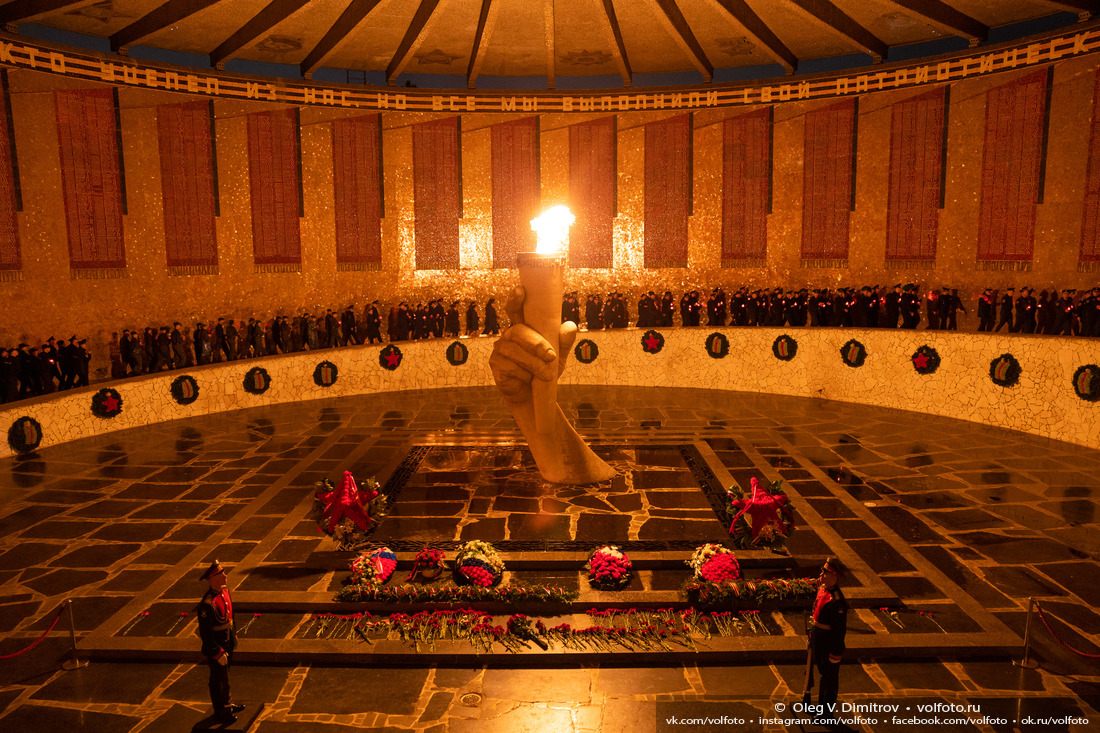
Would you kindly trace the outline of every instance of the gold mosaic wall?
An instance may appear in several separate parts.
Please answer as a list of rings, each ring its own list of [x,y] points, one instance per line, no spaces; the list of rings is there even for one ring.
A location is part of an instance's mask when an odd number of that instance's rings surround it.
[[[23,280],[0,282],[6,316],[0,320],[0,344],[40,343],[50,336],[86,335],[94,349],[93,376],[106,376],[108,343],[120,329],[179,321],[188,326],[222,316],[245,318],[362,305],[377,298],[387,306],[400,300],[505,298],[517,279],[512,271],[491,271],[490,126],[521,114],[475,113],[462,115],[463,212],[459,271],[414,271],[411,125],[446,113],[382,112],[384,163],[383,267],[380,271],[337,271],[335,256],[330,120],[355,111],[311,107],[301,110],[305,217],[301,220],[302,273],[255,273],[252,260],[246,114],[282,106],[277,103],[215,100],[220,211],[217,223],[219,269],[216,275],[170,276],[165,258],[155,106],[187,99],[185,94],[129,88],[119,90],[128,208],[124,223],[127,278],[79,281],[70,279],[53,90],[91,86],[86,82],[21,69],[8,72],[24,209],[19,215]],[[884,266],[887,185],[892,103],[922,92],[915,89],[864,94],[859,101],[856,207],[852,214],[849,268],[843,270],[800,268],[804,114],[831,101],[787,102],[774,107],[773,212],[768,218],[767,268],[724,269],[719,266],[721,219],[721,121],[751,108],[701,110],[694,114],[694,214],[689,223],[689,269],[643,270],[644,124],[683,112],[627,112],[618,114],[618,213],[614,228],[615,268],[570,272],[565,287],[582,292],[620,290],[635,296],[647,290],[750,286],[814,287],[909,282],[958,288],[969,308],[983,286],[1083,287],[1096,284],[1097,276],[1076,270],[1097,59],[1090,56],[1055,63],[1044,200],[1038,209],[1032,272],[982,271],[975,261],[986,92],[1029,70],[1013,71],[958,81],[951,88],[945,207],[941,212],[935,270],[897,270]],[[601,116],[597,114],[543,114],[540,120],[543,205],[557,204],[568,198],[568,125]]]

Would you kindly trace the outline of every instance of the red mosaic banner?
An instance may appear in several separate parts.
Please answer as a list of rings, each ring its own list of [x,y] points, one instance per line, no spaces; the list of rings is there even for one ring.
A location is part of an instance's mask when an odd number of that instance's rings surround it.
[[[382,201],[381,166],[381,135],[380,114],[334,119],[332,127],[336,238],[336,260],[338,265],[381,265],[382,259],[381,231]]]
[[[125,267],[122,202],[115,110],[112,89],[55,91],[55,100],[63,193],[68,234],[70,265],[73,269],[119,269]]]
[[[808,113],[805,117],[803,210],[801,260],[837,262],[847,260],[849,248],[849,222],[852,198],[855,109],[854,101],[849,99]]]
[[[300,212],[297,122],[294,109],[247,114],[254,261],[256,265],[279,265],[300,264],[301,258],[299,216]]]
[[[680,115],[666,120],[645,124],[644,267],[652,268],[687,267],[688,253],[688,218],[691,214],[692,178],[691,115]]]
[[[168,267],[185,267],[217,265],[214,176],[211,143],[211,108],[207,101],[179,104],[157,106],[157,118],[162,184],[166,253]]]
[[[1084,194],[1084,208],[1079,262],[1100,262],[1100,68],[1095,74],[1092,118],[1088,152],[1088,160]]]
[[[18,226],[15,169],[13,165],[13,153],[10,143],[8,94],[0,94],[0,271],[21,271],[21,252]],[[6,84],[6,75],[2,82]]]
[[[539,133],[538,117],[497,124],[491,127],[493,268],[516,268],[516,252],[535,250],[536,239],[529,222],[537,216],[540,203],[539,156]]]
[[[887,220],[886,260],[935,260],[942,179],[942,168],[944,137],[945,86],[893,105],[892,118]]]
[[[569,206],[576,219],[570,231],[568,263],[572,268],[611,268],[613,264],[613,222],[616,210],[616,117],[611,116],[569,126]]]
[[[459,220],[461,216],[462,194],[460,184],[460,142],[457,116],[413,125],[414,212],[415,226],[415,269],[456,269],[460,268],[459,249]]]
[[[721,258],[724,263],[766,260],[767,219],[770,182],[770,108],[764,108],[756,111],[725,120],[723,124],[722,240]]]
[[[987,96],[986,121],[978,228],[978,244],[977,257],[978,261],[1031,261],[1033,252],[1035,219],[1039,190],[1047,75],[1045,69],[991,90]]]

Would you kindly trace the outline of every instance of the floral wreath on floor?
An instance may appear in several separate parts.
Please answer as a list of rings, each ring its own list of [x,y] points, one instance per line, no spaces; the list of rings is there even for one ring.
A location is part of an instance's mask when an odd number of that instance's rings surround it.
[[[941,363],[941,359],[936,349],[928,345],[921,345],[911,357],[911,361],[916,372],[922,375],[928,375],[933,373],[937,370]]]
[[[199,395],[199,386],[196,379],[189,375],[182,375],[173,380],[170,386],[170,392],[174,400],[181,405],[188,405],[196,401]]]
[[[309,518],[317,522],[318,532],[328,535],[334,539],[341,550],[353,549],[364,542],[374,527],[385,514],[387,499],[380,493],[378,484],[373,477],[367,479],[365,488],[359,489],[350,471],[345,471],[340,486],[336,488],[328,478],[317,483],[314,502]]]
[[[782,334],[773,341],[772,347],[773,355],[778,359],[784,361],[790,361],[796,356],[798,347],[797,341],[793,338],[786,334]]]
[[[782,551],[794,527],[794,512],[781,479],[764,486],[755,476],[750,481],[750,491],[747,495],[736,484],[727,491],[727,515],[731,522],[729,530],[734,546],[739,549],[759,549],[768,548],[776,552]]]
[[[7,437],[9,446],[15,453],[25,453],[33,451],[40,445],[43,435],[41,424],[33,418],[28,416],[22,416],[13,422],[8,431]]]
[[[737,580],[742,577],[739,564],[732,552],[724,546],[712,543],[708,543],[697,548],[690,560],[684,562],[693,569],[694,579],[714,583],[723,583]]]
[[[429,580],[439,576],[445,568],[445,562],[446,556],[444,552],[438,549],[425,547],[418,551],[414,559],[412,568],[405,581],[411,581],[419,573],[424,579]]]
[[[362,553],[350,563],[351,581],[354,585],[367,586],[376,589],[382,586],[391,576],[397,563],[396,554],[388,547],[382,546],[368,553]]]
[[[123,401],[119,392],[111,388],[104,388],[93,394],[91,405],[91,411],[97,417],[104,419],[114,418],[121,413]]]
[[[267,391],[271,384],[271,380],[267,371],[263,368],[258,366],[250,369],[246,374],[243,380],[243,387],[246,392],[253,395],[260,395]]]
[[[847,366],[854,368],[861,367],[865,361],[867,356],[867,351],[863,344],[853,338],[844,344],[840,349],[842,360]]]
[[[616,546],[605,545],[592,551],[585,566],[588,573],[588,580],[591,586],[599,590],[613,591],[624,589],[632,580],[632,564],[628,556]]]
[[[462,585],[475,585],[485,588],[493,587],[500,583],[506,566],[494,546],[490,543],[478,540],[472,540],[463,545],[456,554],[454,564],[454,575],[456,582]]]
[[[315,368],[313,375],[313,380],[317,386],[326,388],[332,386],[337,381],[339,371],[336,365],[330,361],[325,360],[319,363]]]
[[[1100,400],[1100,366],[1093,364],[1088,364],[1078,368],[1073,375],[1073,385],[1075,392],[1079,398],[1086,401],[1093,402]]]
[[[1019,363],[1011,353],[1005,353],[991,361],[989,374],[992,381],[996,384],[1003,387],[1012,387],[1017,384],[1022,370]]]

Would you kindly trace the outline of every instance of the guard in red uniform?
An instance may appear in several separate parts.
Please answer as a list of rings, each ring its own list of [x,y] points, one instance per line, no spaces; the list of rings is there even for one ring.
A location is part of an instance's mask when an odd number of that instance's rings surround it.
[[[198,629],[202,645],[202,653],[206,658],[210,669],[209,688],[216,720],[224,724],[230,724],[236,721],[236,713],[241,712],[245,706],[231,703],[229,673],[237,640],[233,619],[232,601],[226,580],[226,569],[215,559],[199,580],[208,582],[209,587],[195,610],[198,618]]]
[[[845,573],[845,568],[835,557],[829,557],[823,565],[819,579],[821,584],[814,602],[812,618],[811,643],[814,661],[820,676],[818,699],[821,721],[833,729],[844,730],[837,720],[836,704],[839,685],[839,668],[845,648],[845,641],[848,605],[839,586],[840,579]]]

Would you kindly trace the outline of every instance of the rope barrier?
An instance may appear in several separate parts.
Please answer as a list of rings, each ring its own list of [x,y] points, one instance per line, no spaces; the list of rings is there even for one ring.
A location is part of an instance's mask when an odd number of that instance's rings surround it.
[[[58,612],[50,626],[39,638],[23,650],[10,654],[0,656],[0,660],[4,660],[14,658],[22,655],[30,651],[42,642],[46,637],[54,628],[58,622],[62,614],[64,607],[62,607]]]
[[[1100,659],[1100,654],[1091,654],[1083,652],[1071,646],[1058,636],[1047,621],[1041,605],[1036,600],[1036,606],[1038,610],[1039,616],[1044,625],[1054,638],[1067,649],[1082,657],[1096,659]]]

